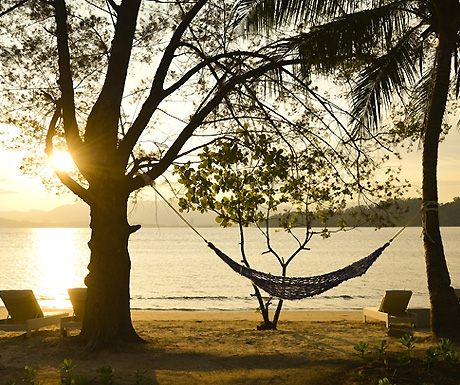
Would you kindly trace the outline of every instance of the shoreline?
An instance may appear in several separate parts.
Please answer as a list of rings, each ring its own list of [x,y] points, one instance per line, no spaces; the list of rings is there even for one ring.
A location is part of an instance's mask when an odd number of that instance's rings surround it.
[[[217,310],[213,311],[205,310],[174,310],[132,309],[131,312],[132,321],[156,321],[179,320],[189,321],[212,320],[242,320],[257,321],[262,320],[261,314],[255,311],[233,310]],[[311,322],[340,321],[358,321],[362,320],[362,310],[282,310],[280,316],[280,322],[287,321],[307,321]],[[43,308],[43,313],[65,313],[72,314],[73,310],[71,308],[61,309],[53,309]],[[0,309],[0,319],[7,318],[7,310],[3,305]],[[271,316],[274,313],[270,312]]]
[[[202,310],[136,310],[131,311],[132,321],[152,321],[157,320],[161,321],[170,320],[199,321],[197,320],[247,320],[254,321],[263,320],[260,313],[253,311],[230,310],[226,311],[218,310],[214,311]],[[362,320],[362,311],[356,310],[352,311],[330,310],[313,310],[309,311],[305,310],[283,310],[280,315],[280,322],[287,321],[307,321],[311,322],[338,321],[346,320],[353,321],[358,321]]]

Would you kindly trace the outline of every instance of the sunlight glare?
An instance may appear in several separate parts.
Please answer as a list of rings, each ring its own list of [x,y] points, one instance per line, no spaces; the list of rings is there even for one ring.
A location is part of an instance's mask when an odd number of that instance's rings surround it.
[[[76,266],[77,259],[72,250],[79,229],[63,228],[36,228],[34,232],[32,240],[33,246],[31,259],[34,263],[34,272],[36,275],[34,284],[37,294],[40,293],[42,297],[42,303],[48,308],[58,308],[63,309],[71,307],[68,297],[67,290],[70,287],[82,287],[83,283],[81,279],[85,269],[85,264],[82,266]]]
[[[51,157],[50,162],[53,168],[54,169],[58,171],[68,172],[72,171],[75,167],[75,164],[69,152],[59,151],[54,151],[52,156]]]

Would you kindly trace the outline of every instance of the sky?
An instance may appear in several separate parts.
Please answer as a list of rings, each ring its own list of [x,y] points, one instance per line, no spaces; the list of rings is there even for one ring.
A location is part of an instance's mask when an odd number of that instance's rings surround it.
[[[42,184],[40,179],[23,175],[20,169],[21,163],[21,158],[20,154],[0,148],[0,161],[2,166],[0,170],[0,212],[40,210],[48,211],[62,205],[76,203],[76,197],[71,193],[58,195],[54,192],[48,191]],[[452,201],[454,197],[460,196],[460,132],[453,127],[445,141],[440,144],[440,152],[438,170],[438,180],[439,202],[444,203]],[[415,187],[409,195],[411,197],[419,196],[416,190],[421,188],[421,151],[415,151],[409,154],[402,153],[402,177],[409,180]],[[392,165],[397,166],[397,162],[393,161]]]

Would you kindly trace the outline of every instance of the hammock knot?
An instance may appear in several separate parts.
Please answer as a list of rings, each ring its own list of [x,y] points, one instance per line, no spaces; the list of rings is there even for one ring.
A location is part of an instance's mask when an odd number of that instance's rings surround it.
[[[427,213],[425,212],[432,211],[439,211],[439,207],[438,202],[434,201],[426,201],[428,202],[424,202],[421,207],[421,211]]]

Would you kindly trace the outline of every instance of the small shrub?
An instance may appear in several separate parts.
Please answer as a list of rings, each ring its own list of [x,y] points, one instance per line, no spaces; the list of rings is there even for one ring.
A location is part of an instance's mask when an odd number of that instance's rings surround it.
[[[136,380],[135,385],[139,385],[143,382],[146,371],[135,370],[134,376]]]
[[[37,369],[34,368],[27,365],[24,367],[23,374],[23,381],[26,382],[31,383],[29,384],[35,385],[35,384],[35,380],[37,372]],[[36,384],[36,385],[40,385],[38,384]]]
[[[360,341],[356,346],[355,344],[354,349],[360,353],[363,358],[368,349],[369,345],[369,343],[362,341]]]
[[[450,340],[445,338],[442,338],[436,350],[439,356],[444,358],[450,352],[452,348],[452,344]]]
[[[71,381],[71,385],[84,385],[88,384],[88,381],[84,376],[80,375],[76,375]]]
[[[379,343],[374,346],[374,350],[378,355],[379,359],[381,358],[386,349],[387,349],[388,345],[386,340],[381,340]]]
[[[399,342],[406,347],[410,358],[414,356],[414,352],[415,344],[417,341],[411,334],[407,333],[402,336],[402,337],[398,339]]]
[[[424,362],[428,365],[430,365],[437,361],[437,351],[435,348],[431,347],[427,349],[425,353]]]
[[[70,375],[71,371],[74,369],[74,365],[72,360],[68,358],[63,360],[64,361],[60,364],[61,370],[61,384],[66,385],[72,385],[72,379]]]
[[[108,385],[112,383],[114,372],[113,368],[109,365],[101,365],[97,370],[98,375],[99,373],[99,378],[102,383],[106,385]]]
[[[446,357],[446,361],[450,362],[451,363],[458,364],[460,361],[460,353],[453,349],[448,353],[447,353]]]

